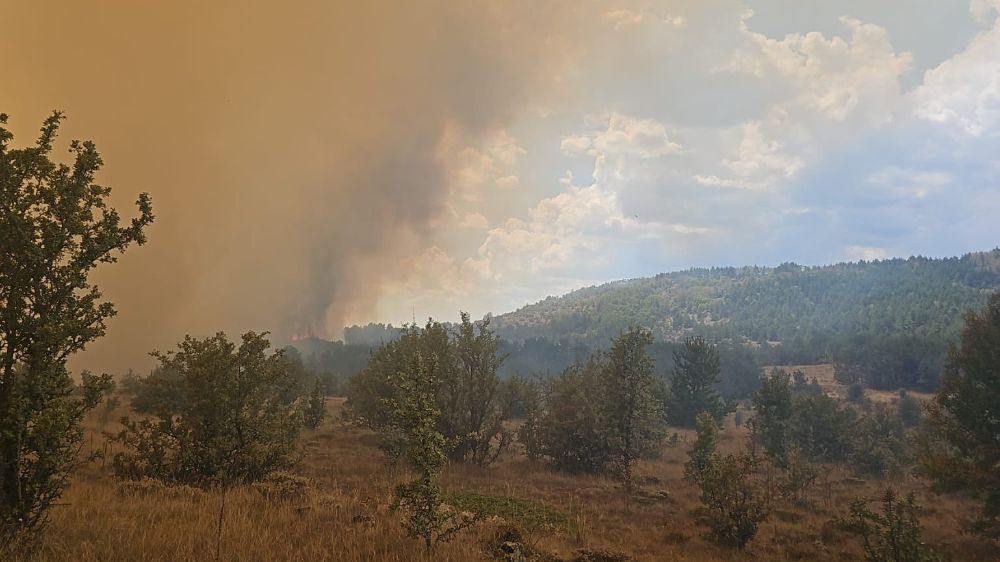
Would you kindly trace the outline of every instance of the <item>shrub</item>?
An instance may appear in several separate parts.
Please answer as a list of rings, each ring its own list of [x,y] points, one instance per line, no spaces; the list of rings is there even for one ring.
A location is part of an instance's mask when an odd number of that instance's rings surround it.
[[[178,410],[161,409],[155,418],[136,422],[124,417],[122,430],[114,438],[128,450],[115,454],[114,464],[116,475],[127,478],[149,477],[169,481],[208,484],[250,483],[261,479],[273,471],[287,468],[293,464],[294,443],[302,423],[298,402],[286,399],[294,384],[281,353],[266,354],[269,344],[264,335],[250,332],[244,335],[238,348],[221,333],[203,340],[187,337],[173,354],[155,353],[164,372],[176,373],[181,405]]]
[[[541,530],[568,530],[574,525],[568,515],[552,507],[534,500],[509,496],[494,495],[466,490],[450,491],[444,495],[445,502],[457,510],[469,512],[486,517],[500,517],[529,533]]]
[[[718,436],[718,428],[714,418],[707,412],[702,412],[696,419],[697,438],[692,448],[688,453],[689,459],[685,465],[684,475],[686,479],[695,482],[699,482],[703,473],[716,458],[716,447]]]
[[[326,398],[321,381],[317,379],[312,390],[307,399],[303,413],[303,423],[306,428],[315,429],[319,426],[326,414]]]
[[[762,378],[760,388],[754,393],[752,401],[755,414],[749,425],[752,439],[762,445],[767,455],[779,466],[784,463],[787,441],[788,425],[793,413],[793,398],[787,372],[774,368],[769,375]]]
[[[852,410],[839,407],[837,401],[827,396],[800,396],[795,401],[787,431],[789,443],[796,445],[804,454],[813,459],[828,461],[841,461],[846,459],[851,451],[853,431],[857,416]]]
[[[399,338],[388,342],[373,352],[366,368],[350,380],[346,416],[380,433],[385,439],[383,445],[386,450],[398,449],[396,438],[387,426],[386,401],[399,399],[391,377],[412,362],[417,354],[435,358],[432,365],[434,384],[432,391],[435,407],[438,411],[436,430],[446,439],[448,456],[453,460],[471,461],[482,466],[492,463],[510,444],[513,436],[502,423],[509,418],[517,397],[498,379],[497,372],[504,359],[497,350],[499,340],[491,328],[489,317],[475,324],[464,311],[456,334],[451,334],[445,325],[431,320],[422,328],[415,325],[403,327]]]
[[[709,538],[721,546],[736,548],[743,548],[754,538],[760,523],[768,518],[769,502],[763,487],[753,479],[759,460],[749,455],[728,455],[724,457],[714,456],[710,462],[701,473],[698,481],[701,491],[701,501],[708,510]]]
[[[942,559],[921,542],[921,529],[917,513],[918,508],[912,493],[903,501],[899,501],[891,488],[885,491],[882,500],[882,514],[877,513],[871,510],[866,500],[858,499],[852,503],[848,520],[851,529],[863,536],[866,562],[936,562]]]
[[[904,388],[899,391],[899,400],[897,410],[900,421],[907,427],[912,428],[919,425],[923,417],[923,406],[920,400],[908,393]]]
[[[266,499],[279,502],[300,502],[308,498],[314,488],[311,479],[283,471],[277,471],[270,474],[260,481],[253,483],[251,487]]]
[[[859,382],[854,382],[847,387],[846,394],[846,398],[849,402],[856,403],[861,403],[865,397],[865,390],[863,385]]]
[[[598,380],[604,365],[599,357],[591,357],[586,360],[571,366],[545,385],[544,396],[544,411],[538,422],[538,449],[541,456],[548,459],[555,468],[571,472],[597,473],[605,470],[611,456],[605,435],[606,427],[601,418],[601,387]]]
[[[782,477],[778,484],[781,495],[786,499],[796,502],[803,502],[805,498],[805,492],[811,488],[819,476],[819,469],[806,458],[797,447],[792,446],[786,453],[782,467]]]
[[[913,460],[905,428],[899,418],[883,404],[878,404],[873,408],[872,412],[860,419],[855,428],[850,455],[851,464],[854,469],[864,474],[883,477],[901,475],[904,466]]]

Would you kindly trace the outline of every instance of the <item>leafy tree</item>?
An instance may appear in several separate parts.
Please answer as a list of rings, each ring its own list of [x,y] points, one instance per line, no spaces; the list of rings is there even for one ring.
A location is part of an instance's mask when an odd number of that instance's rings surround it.
[[[406,364],[400,370],[387,373],[386,383],[394,389],[384,401],[384,424],[381,428],[402,440],[402,453],[417,477],[409,483],[397,485],[393,507],[406,509],[410,514],[405,526],[409,535],[423,540],[428,550],[437,542],[447,540],[470,521],[458,519],[458,514],[443,506],[442,491],[438,481],[440,474],[448,459],[448,439],[439,431],[441,412],[438,406],[438,395],[441,381],[438,377],[440,356],[418,351],[405,357]],[[404,337],[419,337],[419,328],[411,326],[404,330]]]
[[[538,448],[541,455],[549,460],[555,468],[571,472],[595,473],[604,471],[611,458],[611,453],[606,435],[607,427],[603,419],[601,375],[605,368],[602,358],[592,357],[566,369],[557,377],[546,384],[543,393],[544,408],[538,419]]]
[[[718,427],[714,418],[707,412],[701,412],[696,419],[696,426],[697,438],[692,448],[688,453],[689,459],[685,465],[684,475],[686,479],[695,482],[699,482],[702,475],[717,457],[716,450],[718,438]]]
[[[717,350],[701,336],[687,338],[682,349],[674,354],[674,373],[670,383],[666,404],[667,421],[673,426],[693,427],[697,415],[702,412],[709,412],[718,422],[735,409],[735,405],[724,401],[715,387],[719,380],[720,368],[720,360]]]
[[[523,412],[523,421],[518,428],[517,435],[518,441],[523,445],[525,453],[530,460],[537,460],[542,457],[541,442],[539,435],[541,418],[543,414],[542,405],[542,385],[536,381],[513,377],[510,384],[518,397],[519,404]]]
[[[131,407],[136,413],[149,414],[179,411],[184,408],[185,393],[182,375],[177,372],[161,367],[155,368],[147,377],[137,377],[135,382],[130,384],[134,390],[131,402]]]
[[[386,422],[385,401],[395,399],[397,390],[390,382],[395,373],[409,365],[417,354],[434,357],[435,402],[440,414],[437,418],[438,430],[448,442],[449,455],[453,460],[472,461],[482,465],[489,464],[510,444],[512,436],[502,423],[509,417],[516,398],[497,376],[497,370],[504,358],[498,354],[498,340],[489,326],[489,317],[476,325],[462,312],[463,320],[456,333],[452,335],[444,324],[429,319],[425,327],[403,326],[397,339],[389,341],[373,352],[367,368],[351,379],[347,407],[347,416],[379,432],[383,437],[383,448],[388,451],[398,450],[399,440],[384,428]]]
[[[951,348],[939,391],[927,405],[927,414],[922,434],[919,439],[922,470],[933,482],[938,491],[966,491],[981,499],[981,516],[976,529],[996,537],[1000,527],[1000,416],[996,411],[1000,402],[1000,293],[993,293],[983,311],[967,313],[960,346]]]
[[[789,424],[793,414],[793,398],[789,381],[789,375],[784,371],[774,368],[769,375],[762,378],[760,388],[754,393],[752,401],[755,415],[749,423],[752,438],[761,444],[769,458],[779,466],[784,463],[788,438]]]
[[[865,499],[857,499],[851,504],[848,522],[853,529],[863,536],[866,562],[937,562],[942,558],[925,546],[921,541],[921,528],[917,514],[918,508],[912,493],[904,501],[900,501],[892,489],[887,488],[882,498],[882,514],[872,511]]]
[[[111,384],[111,376],[83,373],[80,386],[75,384],[65,365],[69,357],[106,333],[105,321],[116,313],[113,306],[90,281],[90,274],[98,265],[116,262],[117,256],[132,244],[144,244],[144,229],[154,220],[149,196],[143,193],[137,200],[139,216],[123,227],[118,212],[108,205],[111,189],[93,182],[103,163],[92,141],[71,141],[72,165],[58,164],[49,159],[63,114],[55,112],[45,121],[35,145],[21,150],[9,147],[13,136],[5,127],[7,116],[0,114],[0,324],[0,450],[0,544],[44,525],[50,507],[60,496],[77,461],[83,433],[81,422],[86,413],[97,405]]]
[[[322,380],[317,379],[313,389],[308,396],[305,408],[303,412],[303,420],[304,426],[310,429],[315,429],[319,426],[326,414],[326,397],[323,390]]]
[[[855,426],[851,443],[850,461],[853,468],[861,473],[883,477],[898,476],[903,473],[903,467],[912,461],[912,454],[907,433],[899,417],[884,404],[877,404],[870,413],[862,417]]]
[[[452,454],[453,459],[469,459],[481,466],[491,464],[510,444],[513,435],[503,425],[504,420],[510,417],[510,411],[516,397],[502,384],[496,373],[505,359],[498,351],[498,338],[491,328],[489,316],[474,326],[468,313],[461,312],[461,321],[454,341],[457,364],[455,385],[444,386],[445,400],[452,406],[443,413],[452,417],[451,423],[457,438]]]
[[[404,453],[405,438],[398,431],[393,418],[385,405],[401,398],[396,395],[400,391],[394,377],[410,368],[418,356],[435,359],[428,367],[436,371],[428,376],[435,384],[434,390],[435,403],[439,411],[444,409],[439,391],[445,380],[454,380],[454,373],[445,372],[454,366],[453,350],[446,327],[440,323],[429,320],[423,328],[416,325],[407,325],[401,329],[399,338],[386,343],[373,352],[366,368],[350,379],[348,397],[345,410],[345,416],[377,432],[381,438],[380,446],[392,463]],[[441,419],[443,415],[439,414],[435,419],[440,433],[449,441],[453,442],[457,436],[455,428],[447,425]]]
[[[123,428],[115,438],[129,449],[115,455],[114,465],[117,476],[133,479],[148,477],[169,481],[225,485],[258,481],[274,471],[290,467],[293,462],[294,443],[302,424],[300,401],[288,397],[297,384],[281,351],[268,354],[269,343],[264,334],[245,333],[239,348],[221,332],[210,338],[196,339],[188,336],[179,344],[176,352],[154,353],[162,369],[178,374],[183,399],[178,410],[160,409],[155,419],[123,420]]]
[[[803,454],[812,459],[827,461],[842,461],[848,458],[851,451],[854,427],[858,417],[852,409],[841,408],[836,400],[825,395],[799,397],[795,400],[787,434],[789,442],[797,446]]]
[[[781,494],[784,498],[800,503],[805,500],[805,492],[811,488],[819,476],[819,469],[806,458],[794,444],[785,451],[781,467],[782,473],[778,486]]]
[[[633,327],[614,339],[606,361],[602,379],[603,397],[601,404],[607,426],[607,436],[614,470],[622,480],[627,500],[633,493],[632,473],[634,462],[662,440],[661,422],[663,406],[655,394],[656,381],[652,361],[645,348],[652,343],[652,334],[648,331],[637,327]]]

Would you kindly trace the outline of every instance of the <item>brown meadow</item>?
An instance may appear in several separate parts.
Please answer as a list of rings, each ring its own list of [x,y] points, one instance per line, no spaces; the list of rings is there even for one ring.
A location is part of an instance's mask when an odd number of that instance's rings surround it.
[[[312,482],[309,495],[285,500],[262,494],[256,487],[238,487],[227,492],[152,485],[122,485],[111,475],[110,464],[99,459],[82,467],[53,514],[42,540],[32,552],[12,553],[9,559],[35,562],[144,561],[368,561],[470,561],[503,559],[497,548],[497,533],[519,522],[489,518],[429,552],[404,533],[400,515],[389,508],[395,484],[406,477],[401,470],[386,466],[373,434],[340,421],[342,398],[328,401],[328,416],[318,429],[302,433],[300,473]],[[622,553],[640,561],[793,560],[850,561],[863,559],[860,539],[836,524],[856,496],[876,498],[887,484],[916,495],[923,508],[924,539],[952,560],[973,561],[996,560],[987,542],[959,530],[972,513],[974,503],[960,498],[930,495],[925,482],[910,476],[893,481],[861,480],[843,466],[824,466],[817,484],[807,493],[808,504],[780,502],[744,552],[719,548],[705,539],[697,521],[699,503],[697,486],[683,479],[683,466],[693,434],[682,429],[678,446],[664,448],[660,458],[639,464],[640,498],[626,509],[618,483],[609,478],[558,473],[513,451],[489,468],[452,464],[442,480],[446,489],[530,499],[565,514],[568,525],[529,529],[521,534],[527,544],[545,560],[575,560],[583,550]],[[94,415],[89,419],[85,449],[115,452],[105,443],[102,426]],[[728,423],[720,436],[720,451],[734,451],[744,444],[746,430]]]

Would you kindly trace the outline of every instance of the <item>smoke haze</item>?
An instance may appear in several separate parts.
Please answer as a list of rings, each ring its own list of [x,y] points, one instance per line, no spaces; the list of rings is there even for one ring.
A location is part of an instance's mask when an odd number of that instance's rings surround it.
[[[149,232],[149,246],[131,250],[119,264],[99,272],[97,281],[118,310],[107,337],[92,345],[82,362],[97,368],[114,369],[143,364],[146,351],[170,346],[185,333],[204,334],[220,330],[272,329],[278,338],[307,335],[334,336],[349,316],[363,315],[378,296],[382,282],[399,274],[392,266],[428,236],[449,195],[439,145],[445,132],[470,140],[504,124],[544,88],[542,77],[553,73],[564,46],[537,26],[553,20],[572,28],[570,11],[533,2],[259,2],[121,2],[12,2],[3,9],[2,49],[10,55],[0,91],[0,108],[11,115],[16,147],[30,143],[43,118],[54,108],[69,115],[60,139],[93,138],[107,163],[98,181],[114,188],[115,204],[125,215],[139,190],[151,193],[157,220]]]

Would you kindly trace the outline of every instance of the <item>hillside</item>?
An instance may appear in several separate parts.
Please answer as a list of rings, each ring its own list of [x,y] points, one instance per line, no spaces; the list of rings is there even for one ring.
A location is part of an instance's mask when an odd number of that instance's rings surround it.
[[[1000,249],[989,252],[970,253],[961,257],[938,259],[920,257],[808,267],[789,263],[773,268],[757,267],[694,269],[651,277],[618,281],[575,291],[561,297],[552,297],[496,317],[493,323],[501,336],[512,341],[533,338],[570,339],[601,345],[631,323],[647,326],[661,339],[676,340],[693,331],[717,339],[740,339],[758,343],[777,342],[849,334],[910,335],[921,337],[955,334],[965,311],[982,305],[989,291],[1000,288]]]

